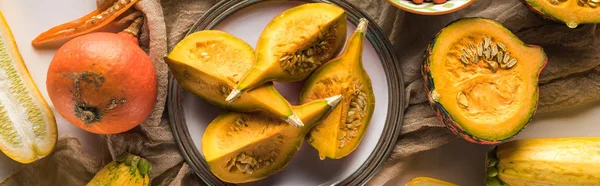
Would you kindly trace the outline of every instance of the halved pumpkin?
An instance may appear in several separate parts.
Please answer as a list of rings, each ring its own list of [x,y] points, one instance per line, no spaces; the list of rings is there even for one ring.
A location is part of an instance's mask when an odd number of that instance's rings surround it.
[[[496,144],[512,137],[525,128],[536,111],[538,100],[538,82],[539,74],[547,62],[546,55],[541,47],[525,44],[510,31],[495,21],[482,18],[463,18],[448,25],[440,31],[431,43],[427,50],[422,71],[430,102],[442,122],[453,132],[471,142],[486,144]]]
[[[570,28],[576,28],[579,24],[590,23],[600,23],[600,1],[596,0],[520,0],[533,10],[541,14],[547,18],[554,20],[563,22],[567,24]]]

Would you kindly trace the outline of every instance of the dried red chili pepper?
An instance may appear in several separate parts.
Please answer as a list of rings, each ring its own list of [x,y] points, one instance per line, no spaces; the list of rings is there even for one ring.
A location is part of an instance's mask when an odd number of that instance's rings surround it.
[[[107,0],[107,2],[92,12],[76,20],[65,23],[52,28],[44,32],[38,36],[31,42],[34,47],[52,46],[55,45],[61,45],[74,38],[85,34],[98,31],[129,10],[133,5],[140,0]]]

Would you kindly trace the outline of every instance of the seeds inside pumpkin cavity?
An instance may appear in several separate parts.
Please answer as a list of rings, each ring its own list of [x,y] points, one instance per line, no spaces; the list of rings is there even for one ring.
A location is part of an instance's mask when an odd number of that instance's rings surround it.
[[[271,153],[266,157],[270,157],[266,159],[259,156],[254,156],[249,153],[242,152],[237,155],[230,158],[223,167],[227,169],[231,172],[239,172],[245,174],[252,174],[261,168],[269,165],[273,163],[274,158],[277,153]]]
[[[284,143],[285,136],[281,135],[271,136],[270,138],[273,143],[267,143],[255,145],[250,147],[234,156],[231,157],[222,167],[232,172],[237,172],[245,174],[252,174],[261,168],[272,164],[280,153],[280,145]],[[255,117],[247,115],[242,115],[230,124],[228,134],[229,137],[236,137],[245,132],[244,128],[249,127],[250,122],[256,122],[273,124],[279,121],[279,125],[286,125],[286,123],[279,119],[274,117],[262,118],[257,121]]]
[[[183,73],[183,77],[190,82],[194,84],[194,86],[201,90],[204,90],[208,92],[215,92],[219,95],[223,96],[223,97],[227,96],[230,92],[232,88],[232,87],[225,83],[221,83],[215,86],[210,84],[206,81],[200,77],[196,76],[196,75],[191,73],[188,71],[184,71]]]
[[[577,5],[581,7],[585,7],[594,9],[600,6],[600,0],[575,0],[573,1],[577,1]],[[547,0],[553,5],[560,5],[570,0]]]
[[[292,75],[296,75],[310,72],[317,68],[321,66],[325,59],[329,59],[334,54],[330,51],[332,42],[335,42],[336,37],[335,33],[336,33],[339,26],[335,23],[328,28],[321,32],[319,34],[316,41],[311,45],[302,50],[294,51],[294,53],[288,53],[281,56],[279,60],[281,68],[289,74]]]
[[[348,110],[346,113],[346,118],[344,121],[345,123],[340,125],[340,134],[338,134],[338,139],[339,141],[338,148],[343,148],[346,144],[348,142],[357,136],[358,132],[357,131],[362,124],[362,120],[365,116],[367,111],[367,98],[365,90],[362,82],[357,79],[354,79],[352,84],[353,86],[349,88],[350,95],[346,96],[350,99]]]
[[[345,76],[333,75],[333,76],[319,80],[315,86],[315,92],[308,97],[312,100],[321,99],[340,94],[342,94],[344,100],[337,107],[343,110],[342,117],[339,122],[338,128],[339,132],[336,139],[338,140],[337,148],[341,148],[345,147],[360,134],[359,130],[360,130],[369,109],[369,98],[367,95],[366,89],[361,79],[350,76]],[[316,131],[321,130],[319,126],[310,129]],[[315,138],[309,137],[306,141],[312,142]]]
[[[517,63],[517,59],[511,57],[505,44],[500,42],[494,43],[493,38],[483,35],[482,39],[474,41],[477,43],[469,42],[460,49],[459,61],[465,65],[473,64],[478,63],[480,59],[484,59],[487,64],[489,69],[493,72],[496,72],[499,68],[504,69],[509,69],[513,67]]]
[[[498,42],[497,44],[499,48],[503,51],[507,51],[507,49],[505,45],[501,42]]]

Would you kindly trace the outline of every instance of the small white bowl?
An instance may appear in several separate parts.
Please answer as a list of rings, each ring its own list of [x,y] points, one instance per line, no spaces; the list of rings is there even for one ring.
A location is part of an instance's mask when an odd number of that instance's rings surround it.
[[[387,0],[387,2],[405,11],[417,14],[426,15],[439,15],[451,13],[462,9],[466,7],[472,3],[477,0],[448,0],[447,2],[440,4],[436,4],[432,2],[425,2],[421,4],[416,4],[411,1],[413,0]]]

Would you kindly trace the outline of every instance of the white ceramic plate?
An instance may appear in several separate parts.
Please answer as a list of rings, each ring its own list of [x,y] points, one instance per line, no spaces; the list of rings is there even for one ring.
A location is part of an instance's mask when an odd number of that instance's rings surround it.
[[[466,7],[472,3],[477,0],[449,0],[445,3],[440,4],[436,4],[432,2],[425,2],[421,4],[416,4],[411,1],[413,0],[386,0],[391,4],[398,8],[412,13],[424,15],[439,15],[451,13],[462,9]]]
[[[374,172],[387,156],[391,146],[395,143],[400,127],[403,111],[401,107],[404,95],[400,72],[397,68],[397,63],[391,52],[391,48],[387,40],[377,40],[377,36],[382,36],[375,23],[371,22],[369,26],[368,41],[364,46],[363,59],[364,66],[372,81],[376,100],[376,105],[374,114],[365,136],[360,145],[351,155],[339,160],[319,160],[317,151],[305,143],[286,168],[279,172],[267,178],[247,185],[322,185],[363,183],[371,177]],[[200,151],[203,132],[209,123],[224,110],[208,103],[202,99],[178,87],[175,80],[171,78],[169,109],[172,125],[177,139],[184,155],[188,161],[203,180],[211,184],[224,184],[209,173]],[[280,1],[255,3],[248,1],[241,0],[237,2],[221,3],[207,13],[192,30],[213,29],[225,31],[242,39],[254,47],[262,30],[271,19],[286,9],[302,4],[304,2],[284,2]],[[294,83],[274,83],[277,89],[291,104],[296,104],[303,82]],[[365,15],[350,15],[352,11],[348,9],[347,13],[349,17],[347,31],[348,38],[356,28],[355,21]],[[220,10],[231,10],[231,7],[237,7],[239,11],[225,12],[210,14]],[[238,3],[247,3],[245,6]]]

